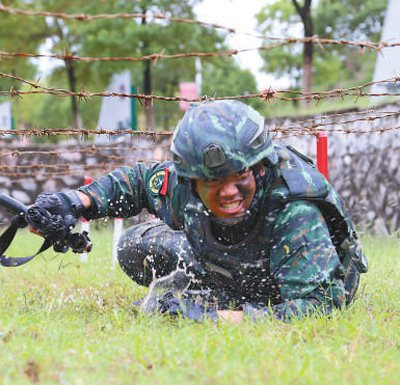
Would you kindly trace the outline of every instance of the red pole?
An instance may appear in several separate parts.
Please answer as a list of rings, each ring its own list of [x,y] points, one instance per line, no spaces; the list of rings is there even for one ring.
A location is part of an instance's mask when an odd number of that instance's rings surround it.
[[[326,178],[328,181],[328,155],[327,148],[328,150],[327,141],[327,135],[323,132],[318,132],[317,135],[317,165],[318,169]]]
[[[84,185],[87,185],[92,183],[92,177],[89,175],[85,175],[84,178]]]
[[[84,185],[87,185],[92,183],[92,177],[89,175],[85,175],[84,178]],[[82,216],[82,222],[90,222],[88,221],[84,218]]]

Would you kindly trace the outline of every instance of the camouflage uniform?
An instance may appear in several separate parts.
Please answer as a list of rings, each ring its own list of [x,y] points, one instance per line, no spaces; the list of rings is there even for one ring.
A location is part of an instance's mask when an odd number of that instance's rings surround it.
[[[119,260],[122,268],[133,280],[142,285],[148,285],[154,277],[166,275],[178,266],[187,268],[196,278],[194,288],[208,288],[212,290],[207,300],[214,299],[218,308],[244,307],[245,312],[255,317],[272,315],[282,320],[318,311],[329,313],[334,307],[339,308],[351,301],[358,286],[360,273],[367,271],[367,265],[343,202],[335,190],[305,157],[290,148],[276,144],[271,154],[276,159],[272,174],[267,172],[271,165],[270,160],[265,159],[266,176],[261,188],[257,192],[257,198],[260,203],[253,228],[239,243],[232,245],[221,243],[214,235],[209,213],[193,190],[189,178],[179,182],[174,162],[154,163],[147,166],[143,163],[138,163],[133,167],[121,167],[91,185],[79,188],[91,198],[92,206],[84,215],[88,220],[103,217],[130,217],[138,214],[144,208],[161,220],[139,225],[129,229],[119,242]]]

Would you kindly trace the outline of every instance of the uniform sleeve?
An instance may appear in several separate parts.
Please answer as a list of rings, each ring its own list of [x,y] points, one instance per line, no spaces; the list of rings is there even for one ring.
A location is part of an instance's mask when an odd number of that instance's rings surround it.
[[[345,299],[345,291],[343,282],[344,270],[331,240],[327,226],[318,208],[311,202],[297,201],[288,203],[277,219],[274,231],[274,241],[271,253],[271,273],[278,282],[283,303],[270,307],[258,308],[253,304],[246,305],[246,313],[255,318],[271,315],[280,320],[289,320],[294,317],[299,318],[317,312],[328,315],[334,307],[341,308]]]
[[[95,219],[107,216],[125,218],[137,215],[144,209],[162,220],[174,229],[181,229],[183,225],[183,212],[189,193],[189,186],[178,184],[176,172],[172,162],[154,163],[148,166],[140,162],[133,167],[122,166],[91,184],[78,189],[91,198],[91,207],[84,214],[85,219]]]

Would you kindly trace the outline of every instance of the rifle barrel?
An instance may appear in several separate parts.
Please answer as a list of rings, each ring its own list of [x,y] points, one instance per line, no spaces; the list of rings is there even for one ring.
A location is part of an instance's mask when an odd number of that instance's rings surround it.
[[[12,214],[16,215],[25,216],[27,212],[27,208],[24,204],[9,196],[1,192],[0,197],[0,206],[4,207],[6,210]]]

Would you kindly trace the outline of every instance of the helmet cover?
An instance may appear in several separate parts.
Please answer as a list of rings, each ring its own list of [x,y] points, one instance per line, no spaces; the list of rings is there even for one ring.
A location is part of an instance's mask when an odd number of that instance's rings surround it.
[[[247,169],[266,158],[274,165],[277,161],[277,157],[272,145],[271,139],[265,126],[263,117],[251,107],[239,101],[224,100],[220,101],[209,101],[202,103],[192,103],[190,107],[178,125],[173,137],[171,148],[172,156],[178,175],[183,178],[200,179],[217,178]]]

